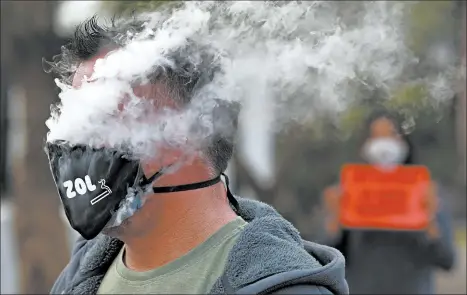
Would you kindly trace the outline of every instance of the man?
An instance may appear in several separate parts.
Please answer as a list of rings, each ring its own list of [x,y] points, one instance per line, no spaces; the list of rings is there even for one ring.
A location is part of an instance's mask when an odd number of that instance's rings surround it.
[[[263,203],[232,196],[226,183],[227,190],[218,181],[233,153],[232,135],[216,136],[203,155],[180,167],[175,173],[165,174],[152,183],[155,193],[147,196],[145,204],[120,225],[112,228],[106,227],[102,233],[88,240],[81,238],[76,242],[70,262],[62,272],[51,290],[52,294],[145,294],[149,293],[162,294],[207,294],[348,294],[348,288],[344,276],[344,260],[341,254],[335,249],[303,241],[297,230],[271,207]],[[111,37],[125,32],[128,27],[114,25],[109,28],[102,28],[92,19],[76,30],[75,38],[66,48],[66,53],[76,57],[77,69],[71,78],[73,87],[79,88],[84,76],[92,76],[94,62],[119,45],[111,42]],[[153,99],[160,105],[177,108],[190,101],[194,84],[202,83],[198,72],[185,69],[181,74],[176,70],[165,72],[153,80],[150,86],[135,86],[135,94]],[[145,175],[151,175],[176,161],[180,154],[176,149],[166,148],[162,157],[153,161],[140,163]],[[66,209],[70,222],[89,238],[95,234],[81,224],[92,226],[88,220],[82,220],[71,206]],[[58,169],[54,169],[54,147],[49,147],[52,171],[58,187]],[[223,115],[234,114],[235,122],[237,113],[231,109]],[[61,198],[65,206],[70,205],[70,195],[69,199]]]

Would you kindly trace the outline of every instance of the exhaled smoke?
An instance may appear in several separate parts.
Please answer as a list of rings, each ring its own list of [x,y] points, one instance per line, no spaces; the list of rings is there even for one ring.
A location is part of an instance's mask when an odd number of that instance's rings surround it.
[[[46,123],[50,130],[48,140],[61,139],[76,143],[117,146],[124,145],[139,155],[153,155],[155,146],[162,144],[189,146],[196,149],[216,133],[233,131],[221,120],[215,120],[213,109],[218,105],[218,100],[241,103],[264,95],[276,111],[275,129],[280,130],[282,124],[292,120],[298,120],[320,109],[340,111],[354,98],[356,87],[382,90],[388,95],[397,87],[407,82],[406,68],[418,62],[406,45],[403,23],[404,12],[411,3],[378,1],[353,3],[359,9],[352,15],[343,15],[340,2],[303,1],[295,2],[258,2],[242,1],[204,2],[187,2],[173,9],[135,16],[143,23],[141,30],[131,30],[116,37],[123,46],[96,63],[94,75],[78,89],[73,89],[64,81],[56,81],[61,89],[59,110]],[[191,105],[181,111],[154,109],[150,100],[143,100],[133,94],[132,85],[147,82],[168,70],[186,72],[187,85],[191,83],[190,73],[199,73],[200,77],[195,85],[190,86]],[[450,77],[444,74],[442,69],[432,84],[429,76],[418,78],[431,87],[434,101],[452,95],[444,90],[449,89]],[[72,71],[74,65],[68,64],[65,52],[56,64],[63,72]],[[125,109],[118,108],[125,97]],[[444,70],[451,69],[447,64]]]

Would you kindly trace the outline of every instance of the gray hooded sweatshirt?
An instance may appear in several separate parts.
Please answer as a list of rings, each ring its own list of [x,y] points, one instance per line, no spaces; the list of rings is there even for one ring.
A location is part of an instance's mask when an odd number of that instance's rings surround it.
[[[210,294],[348,294],[348,288],[345,278],[344,267],[345,263],[342,255],[338,250],[302,240],[297,230],[271,207],[261,202],[237,198],[239,205],[238,215],[248,222],[231,251],[223,274],[216,282],[211,290]],[[104,276],[113,261],[117,256],[123,245],[121,241],[104,235],[100,235],[91,240],[78,239],[73,251],[71,260],[62,272],[52,288],[51,294],[96,294]]]

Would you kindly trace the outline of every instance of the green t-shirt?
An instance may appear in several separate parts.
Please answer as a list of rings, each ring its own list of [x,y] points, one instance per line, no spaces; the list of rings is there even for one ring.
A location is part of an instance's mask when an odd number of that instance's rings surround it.
[[[227,260],[228,255],[236,241],[241,231],[247,223],[240,217],[237,218],[224,226],[200,245],[193,249],[185,255],[167,264],[153,270],[141,272],[132,271],[125,266],[122,258],[124,250],[121,251],[105,275],[97,294],[207,294],[211,289],[215,282],[223,273]]]

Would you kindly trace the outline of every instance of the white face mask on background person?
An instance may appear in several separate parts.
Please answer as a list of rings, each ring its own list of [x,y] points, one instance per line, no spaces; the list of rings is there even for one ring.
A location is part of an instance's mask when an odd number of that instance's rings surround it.
[[[366,160],[373,164],[386,165],[395,165],[403,163],[407,155],[408,151],[408,146],[402,141],[394,138],[388,137],[380,138],[372,139],[366,143],[363,150],[363,154]]]

